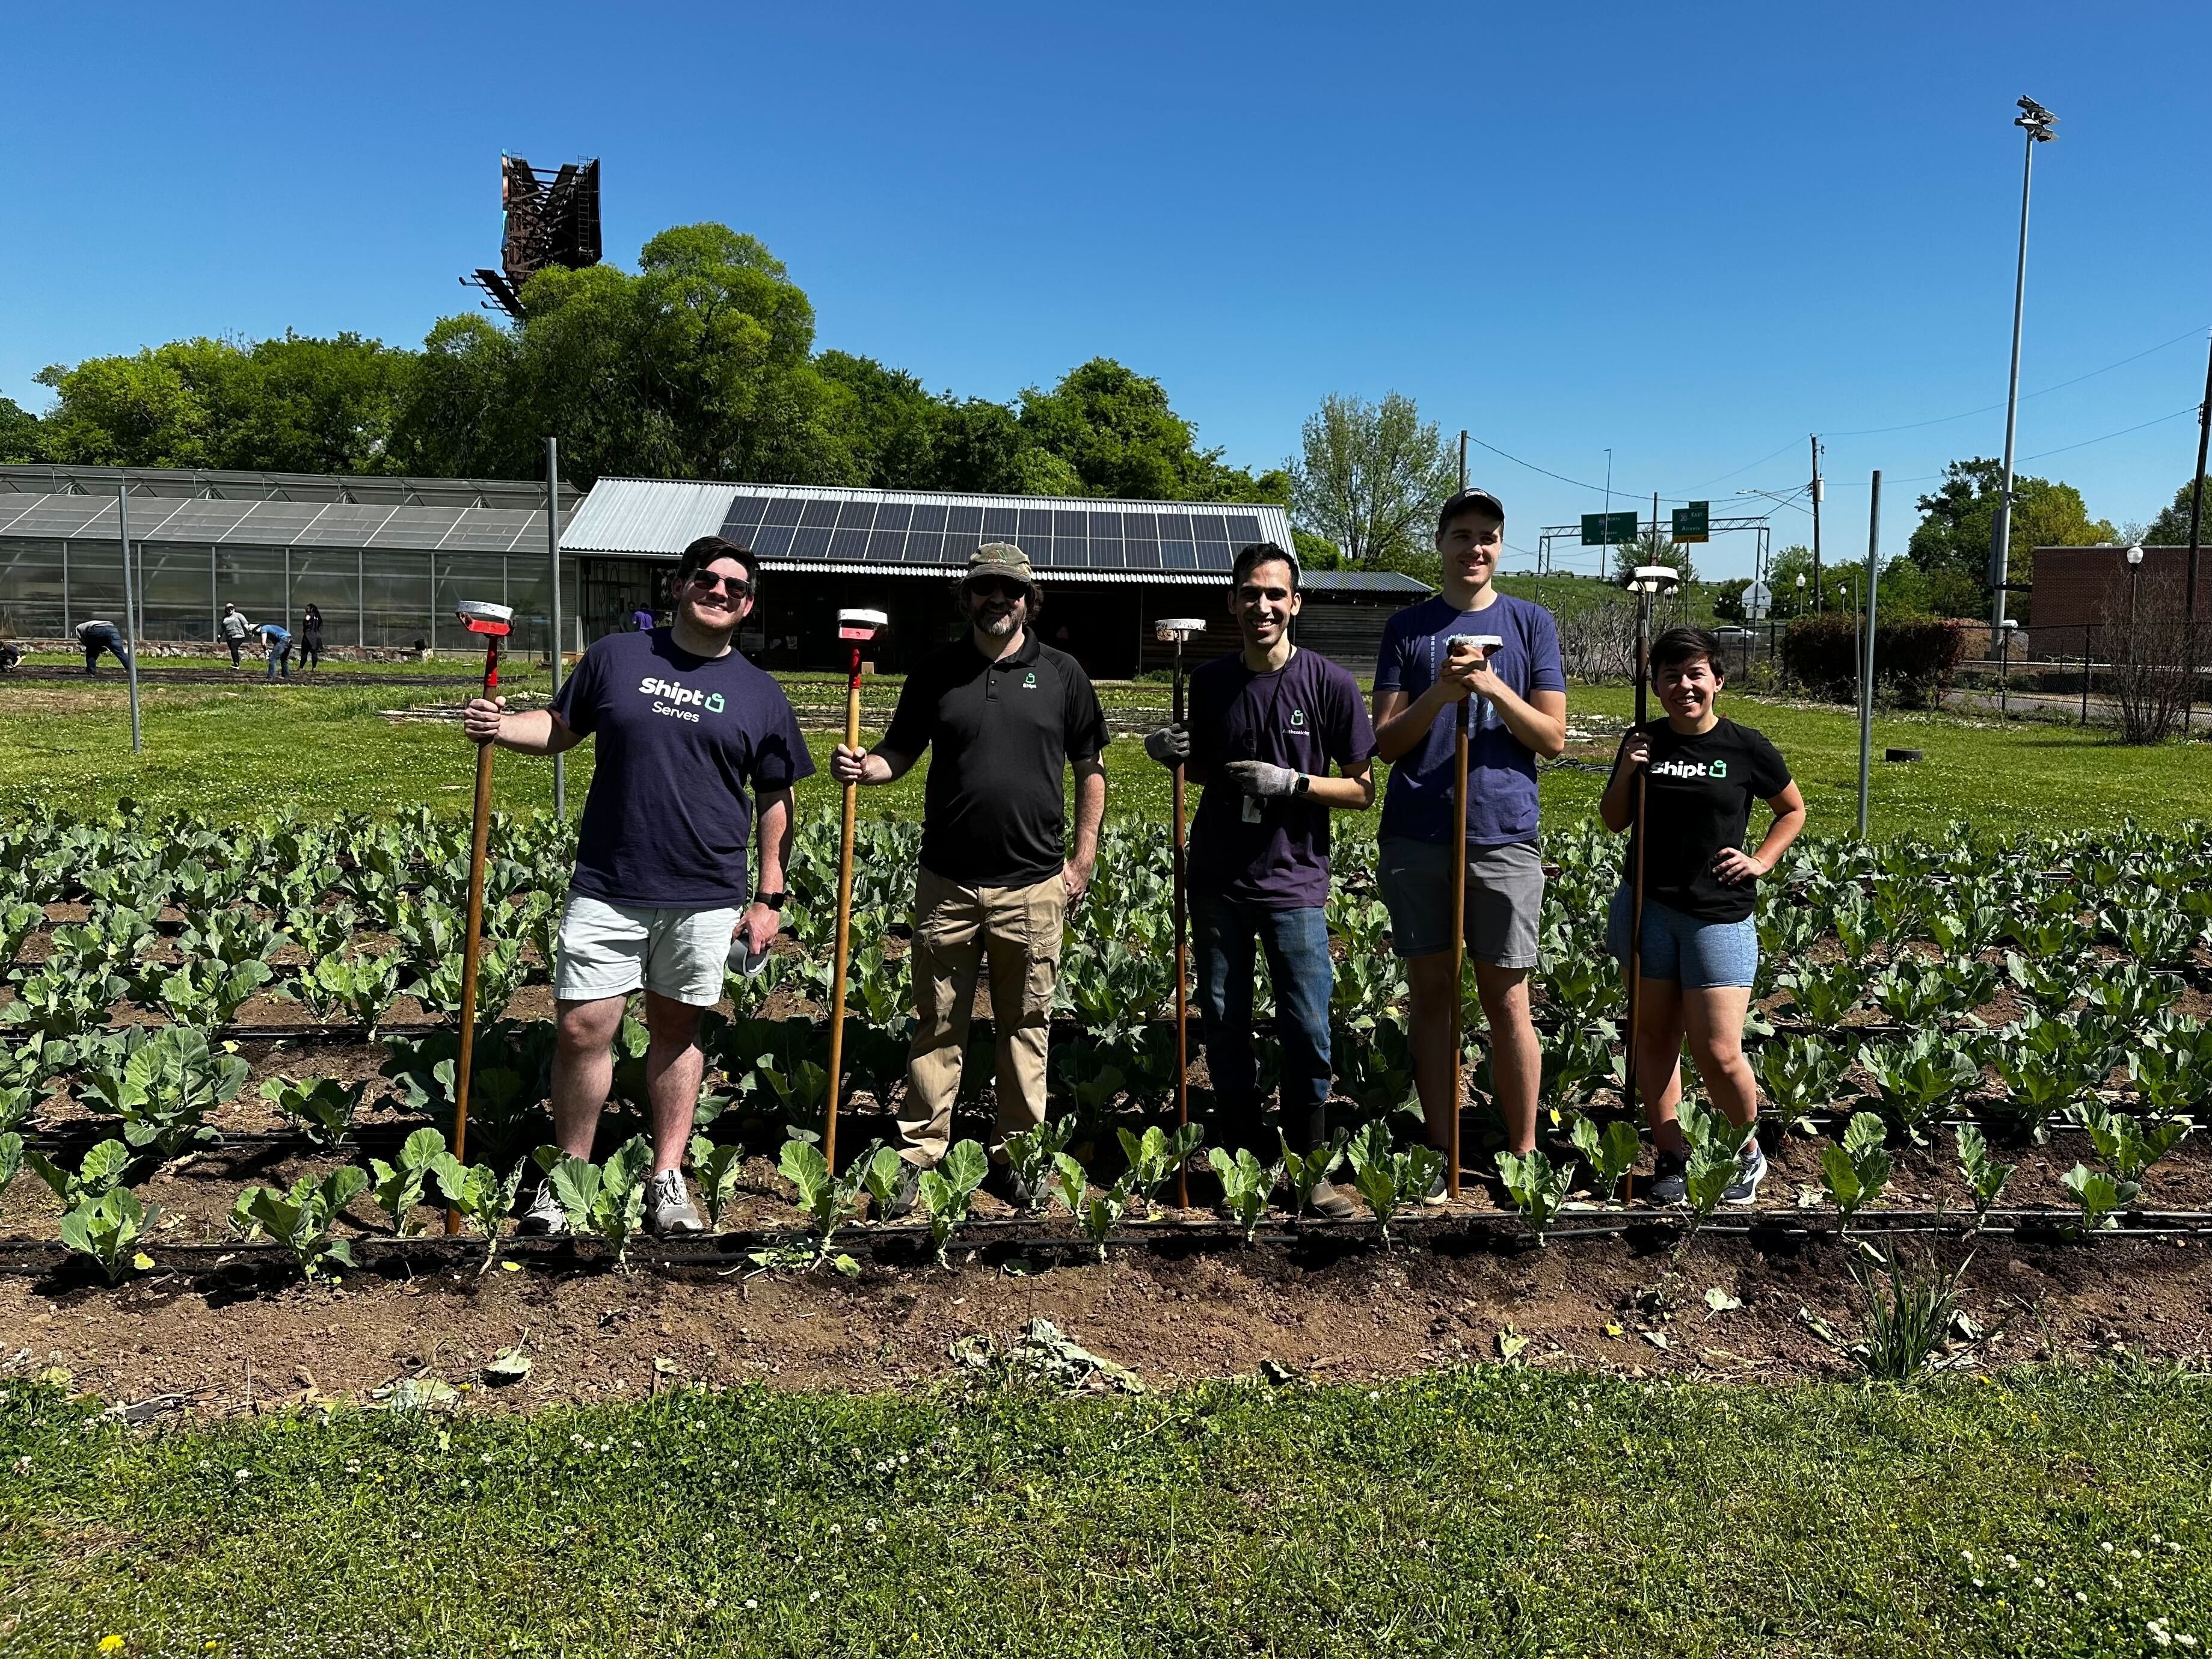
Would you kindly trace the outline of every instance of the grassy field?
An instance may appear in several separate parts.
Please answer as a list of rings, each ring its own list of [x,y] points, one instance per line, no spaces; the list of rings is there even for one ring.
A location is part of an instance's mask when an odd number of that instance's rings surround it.
[[[1921,1389],[1697,1389],[1490,1366],[1371,1390],[1213,1384],[1159,1398],[1073,1400],[1029,1391],[906,1398],[676,1391],[650,1403],[519,1417],[306,1413],[215,1429],[135,1433],[25,1381],[0,1390],[1,1650],[19,1654],[1114,1655],[1730,1654],[2085,1656],[2157,1652],[2149,1628],[2210,1642],[2212,1384],[2199,1376],[2044,1370]]]
[[[474,770],[470,751],[447,724],[386,720],[380,712],[453,702],[452,690],[358,684],[149,687],[141,694],[147,752],[130,755],[125,690],[112,674],[91,685],[15,683],[0,686],[0,800],[11,794],[101,801],[125,793],[154,805],[235,814],[289,800],[311,811],[386,808],[426,803],[437,811],[467,811]],[[1954,818],[1991,830],[2046,830],[2134,817],[2157,825],[2204,813],[2212,751],[2202,742],[2130,750],[2101,733],[2050,724],[1899,714],[1875,720],[1872,825],[1874,835],[1939,836]],[[1766,732],[1790,761],[1812,809],[1811,835],[1846,834],[1855,829],[1857,732],[1851,714],[1831,708],[1735,698],[1724,705],[1738,718]],[[1159,817],[1168,811],[1167,775],[1124,739],[1109,750],[1109,813]],[[1604,780],[1600,773],[1572,765],[1547,771],[1542,786],[1546,823],[1560,826],[1591,814]],[[550,806],[551,769],[545,762],[502,755],[497,775],[498,803],[510,811]],[[1633,696],[1626,687],[1575,687],[1569,706],[1584,727],[1615,732],[1628,719]],[[918,813],[923,768],[896,786],[863,793],[863,811],[873,816]],[[824,677],[793,677],[793,696],[803,704],[835,706],[842,687]],[[588,744],[568,757],[570,811],[577,810],[591,771]],[[1121,707],[1166,707],[1164,687],[1115,689]],[[806,810],[828,810],[836,793],[823,773],[801,790]],[[1340,817],[1340,834],[1372,834],[1378,813]],[[1884,764],[1881,750],[1891,745],[1923,750],[1917,764]],[[865,730],[880,737],[888,686],[876,690]],[[809,740],[822,761],[833,738],[817,733]]]

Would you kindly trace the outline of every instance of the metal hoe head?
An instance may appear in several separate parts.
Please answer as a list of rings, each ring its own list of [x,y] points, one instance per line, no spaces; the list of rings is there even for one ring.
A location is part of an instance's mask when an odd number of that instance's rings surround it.
[[[863,642],[872,641],[877,634],[888,627],[889,620],[886,613],[876,610],[849,608],[838,612],[839,636],[842,640]]]
[[[483,601],[463,600],[456,605],[456,616],[471,632],[503,637],[510,633],[514,612],[511,608]]]
[[[1158,641],[1179,645],[1188,639],[1204,633],[1206,625],[1204,620],[1194,618],[1171,618],[1155,621],[1155,636]]]
[[[1680,585],[1680,574],[1673,568],[1662,565],[1650,565],[1635,568],[1626,585],[1632,591],[1643,594],[1656,595],[1671,592]]]
[[[1503,636],[1489,634],[1454,634],[1447,638],[1447,647],[1463,644],[1469,645],[1483,651],[1486,656],[1489,652],[1502,648],[1504,643]]]

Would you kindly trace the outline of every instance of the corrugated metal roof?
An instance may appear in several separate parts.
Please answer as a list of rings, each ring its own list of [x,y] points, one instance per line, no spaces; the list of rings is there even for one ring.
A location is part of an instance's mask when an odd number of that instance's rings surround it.
[[[980,542],[1006,538],[1022,545],[1048,580],[1121,580],[1152,583],[1213,582],[1225,580],[1234,546],[1255,541],[1292,542],[1288,517],[1279,506],[987,495],[728,483],[605,478],[596,483],[562,535],[563,550],[615,556],[669,559],[699,536],[720,533],[757,549],[766,569],[916,574],[957,571]]]
[[[1435,591],[1430,585],[1403,573],[1392,571],[1316,570],[1302,573],[1301,587],[1313,592],[1367,592],[1387,594],[1425,595]]]
[[[1065,568],[1038,570],[1039,581],[1054,585],[1073,582],[1117,581],[1145,585],[1197,586],[1216,590],[1224,587],[1227,578],[1219,571],[1171,571],[1148,569]],[[960,574],[965,567],[949,564],[933,566],[790,559],[763,559],[760,565],[765,573],[824,574],[950,580]],[[564,551],[572,550],[564,541]]]
[[[127,481],[134,496],[328,502],[348,500],[392,506],[501,507],[519,510],[544,504],[544,481],[354,475],[297,474],[261,471],[102,467],[33,464],[0,464],[0,494],[114,495],[120,482]],[[573,486],[562,483],[564,498],[574,494]]]
[[[139,496],[134,486],[130,505],[130,527],[133,543],[185,545],[369,547],[382,549],[491,552],[544,550],[544,512],[499,507],[437,507]],[[117,501],[94,495],[0,495],[0,538],[56,538],[113,542],[118,532]]]

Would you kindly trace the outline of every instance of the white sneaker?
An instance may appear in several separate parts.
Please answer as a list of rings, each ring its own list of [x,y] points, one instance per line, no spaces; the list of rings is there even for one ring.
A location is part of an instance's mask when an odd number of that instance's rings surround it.
[[[519,1231],[522,1237],[550,1237],[565,1236],[569,1231],[568,1218],[548,1182],[541,1184],[520,1223]]]
[[[702,1233],[705,1225],[690,1198],[681,1170],[671,1170],[652,1176],[647,1197],[647,1226],[649,1232],[659,1236]]]
[[[1755,1139],[1747,1143],[1740,1158],[1736,1177],[1723,1193],[1723,1201],[1733,1206],[1749,1206],[1755,1202],[1759,1188],[1769,1173],[1768,1161]]]

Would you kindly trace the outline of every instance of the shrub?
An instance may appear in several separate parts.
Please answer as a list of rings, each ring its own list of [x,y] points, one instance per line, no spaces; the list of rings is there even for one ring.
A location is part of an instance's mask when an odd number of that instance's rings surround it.
[[[1932,706],[1952,684],[1968,651],[1968,625],[1947,619],[1901,618],[1877,623],[1875,664],[1877,695],[1907,708]],[[1813,695],[1838,702],[1854,700],[1858,674],[1856,622],[1850,613],[1830,611],[1791,621],[1783,636],[1782,653],[1787,673]]]

